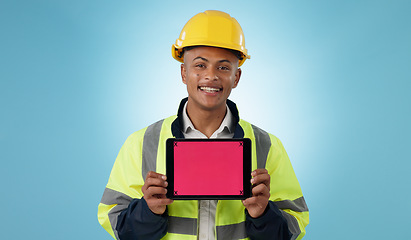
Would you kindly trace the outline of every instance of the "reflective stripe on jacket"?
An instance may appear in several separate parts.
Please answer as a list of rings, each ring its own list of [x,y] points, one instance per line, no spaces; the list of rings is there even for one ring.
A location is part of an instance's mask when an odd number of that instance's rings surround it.
[[[141,190],[146,174],[151,170],[165,175],[165,143],[167,138],[182,137],[181,133],[177,116],[172,116],[151,125],[130,135],[122,147],[114,164],[109,180],[98,208],[98,218],[100,223],[114,238],[119,239],[116,230],[117,219],[121,212],[128,207],[129,203],[135,198],[141,199],[143,195]],[[252,169],[263,168],[267,169],[271,177],[270,188],[270,201],[274,202],[288,222],[289,230],[293,235],[292,239],[301,239],[305,234],[305,228],[309,220],[309,213],[298,182],[296,178],[287,154],[281,142],[276,137],[245,121],[239,119],[235,104],[227,100],[227,104],[237,119],[238,123],[234,137],[250,138],[252,142]],[[197,239],[198,201],[176,201],[167,206],[168,216],[167,234],[162,239]],[[245,229],[245,208],[240,200],[220,200],[217,205],[215,223],[216,239],[248,239]]]

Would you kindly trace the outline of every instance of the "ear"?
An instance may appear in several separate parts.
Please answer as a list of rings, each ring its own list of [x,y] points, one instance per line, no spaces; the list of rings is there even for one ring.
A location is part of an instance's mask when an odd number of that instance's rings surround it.
[[[181,64],[181,73],[182,81],[184,84],[188,84],[186,82],[186,69],[184,64],[185,63]]]
[[[241,68],[238,68],[235,74],[235,78],[233,88],[236,88],[240,80],[241,74],[242,73]]]

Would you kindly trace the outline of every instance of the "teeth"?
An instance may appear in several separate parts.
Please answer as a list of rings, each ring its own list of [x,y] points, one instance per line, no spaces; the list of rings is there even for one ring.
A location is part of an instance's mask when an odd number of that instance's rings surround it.
[[[200,90],[212,93],[217,92],[221,91],[220,90],[219,88],[205,87],[200,87]]]

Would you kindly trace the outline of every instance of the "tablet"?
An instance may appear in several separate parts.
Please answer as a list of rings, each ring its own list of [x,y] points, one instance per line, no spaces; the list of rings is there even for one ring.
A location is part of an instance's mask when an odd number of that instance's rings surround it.
[[[181,139],[169,138],[166,143],[166,172],[168,185],[167,188],[167,197],[171,199],[185,200],[240,199],[245,199],[251,196],[251,140],[247,138],[237,139]]]

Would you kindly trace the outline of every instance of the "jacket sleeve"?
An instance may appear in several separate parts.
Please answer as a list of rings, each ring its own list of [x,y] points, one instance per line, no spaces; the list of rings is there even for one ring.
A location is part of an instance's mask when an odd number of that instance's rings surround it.
[[[162,215],[157,215],[151,212],[144,198],[132,200],[127,209],[123,210],[119,215],[117,224],[116,229],[118,233],[119,239],[124,240],[137,240],[141,239],[146,240],[158,240],[162,238],[167,232],[167,211]]]
[[[299,184],[288,156],[280,140],[275,136],[270,134],[271,143],[271,147],[268,154],[266,166],[269,170],[271,183],[270,182],[271,194],[270,199],[278,208],[283,216],[287,221],[289,230],[292,235],[292,239],[302,239],[306,232],[305,229],[309,222],[309,212]]]
[[[269,201],[266,211],[261,217],[257,218],[253,218],[248,214],[246,209],[246,220],[245,224],[248,237],[253,240],[258,239],[267,240],[271,239],[280,240],[287,240],[291,239],[291,234],[289,231],[287,222],[276,205],[271,201]]]
[[[155,215],[151,212],[143,198],[143,194],[141,189],[144,184],[144,180],[142,172],[142,141],[145,129],[136,132],[129,136],[123,145],[116,159],[110,175],[109,180],[98,208],[98,218],[100,223],[107,232],[109,232],[114,239],[160,239],[165,233],[167,226],[167,217]]]
[[[251,239],[270,239],[261,236],[271,236],[273,230],[277,231],[278,239],[301,239],[305,234],[305,228],[309,222],[309,215],[308,208],[306,204],[299,184],[288,156],[280,140],[273,135],[268,134],[270,139],[270,147],[266,158],[265,167],[268,171],[270,175],[270,197],[269,208],[263,216],[257,219],[253,219],[247,215],[246,220],[246,230]],[[284,227],[287,226],[292,238],[288,237]]]

